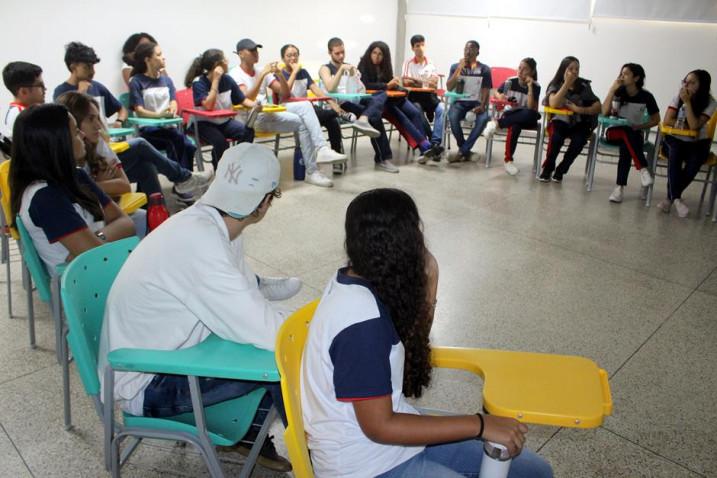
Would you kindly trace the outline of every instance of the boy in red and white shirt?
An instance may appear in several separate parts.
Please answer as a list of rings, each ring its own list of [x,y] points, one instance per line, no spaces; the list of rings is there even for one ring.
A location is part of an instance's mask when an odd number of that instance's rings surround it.
[[[45,96],[46,88],[42,76],[42,69],[37,65],[31,63],[20,61],[8,63],[3,70],[3,81],[7,89],[13,94],[14,98],[5,114],[1,132],[7,137],[12,139],[12,131],[15,120],[22,110],[35,104],[41,104],[45,102]]]

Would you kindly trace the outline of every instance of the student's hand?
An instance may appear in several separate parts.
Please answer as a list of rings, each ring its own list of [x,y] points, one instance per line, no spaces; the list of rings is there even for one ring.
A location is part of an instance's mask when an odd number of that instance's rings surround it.
[[[534,79],[532,77],[528,76],[525,79],[526,86],[531,87],[532,87],[533,83],[534,83]]]
[[[217,65],[210,73],[209,78],[211,82],[219,81],[223,75],[224,74],[224,70],[221,66]]]
[[[501,444],[507,447],[511,457],[513,457],[520,453],[525,443],[525,435],[528,431],[528,427],[512,418],[500,417],[489,415],[483,415],[484,423],[483,439],[489,441]]]
[[[467,63],[465,56],[458,61],[458,64],[457,71],[461,71],[466,67]]]
[[[394,77],[387,83],[387,89],[392,90],[397,88],[400,84],[400,82],[398,78]]]
[[[567,86],[570,87],[574,84],[578,77],[578,75],[571,70],[567,69],[566,68],[564,75],[564,81]]]
[[[122,121],[116,120],[118,121],[113,122],[111,126],[113,128],[122,128],[123,124]]]
[[[682,87],[679,94],[680,98],[685,104],[690,103],[691,97],[692,96],[688,89],[684,87]]]
[[[81,80],[83,81],[78,82],[78,92],[83,93],[87,93],[87,92],[91,85],[91,82],[86,80]]]
[[[114,179],[118,177],[118,172],[116,167],[107,167],[97,172],[95,178],[96,182],[100,182],[109,180]]]
[[[574,113],[579,113],[579,106],[570,101],[566,100],[564,106],[567,109],[573,112]]]
[[[485,106],[481,104],[477,107],[473,109],[473,111],[476,115],[481,114],[484,112],[485,112]]]
[[[623,85],[623,80],[619,77],[613,81],[613,82],[610,88],[610,91],[614,93],[616,91]]]
[[[170,117],[172,117],[176,116],[178,107],[176,103],[170,103],[170,105],[168,109],[170,114]]]

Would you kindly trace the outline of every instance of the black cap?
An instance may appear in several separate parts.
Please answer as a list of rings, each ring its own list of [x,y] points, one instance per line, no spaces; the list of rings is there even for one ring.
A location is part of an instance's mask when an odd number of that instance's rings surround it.
[[[239,41],[236,46],[236,52],[240,52],[242,50],[253,50],[257,48],[263,48],[263,45],[260,44],[256,44],[253,40],[246,38],[244,38]]]

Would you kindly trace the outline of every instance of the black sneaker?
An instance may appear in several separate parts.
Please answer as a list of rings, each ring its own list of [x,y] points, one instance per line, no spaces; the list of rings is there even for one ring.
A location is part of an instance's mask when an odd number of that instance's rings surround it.
[[[541,173],[538,179],[540,182],[544,182],[545,183],[550,182],[550,173],[545,171]]]
[[[557,183],[561,183],[563,179],[563,174],[560,173],[556,171],[553,175],[552,177],[552,181]]]
[[[187,206],[191,206],[195,201],[193,194],[189,193],[181,193],[177,191],[176,186],[173,186],[172,191],[173,195],[179,203],[183,204]]]
[[[279,472],[290,472],[292,469],[291,463],[285,458],[279,455],[276,450],[273,441],[273,436],[267,436],[259,453],[256,463],[268,469]],[[253,443],[250,443],[242,441],[233,447],[219,447],[222,448],[227,448],[235,450],[245,457],[249,455]]]

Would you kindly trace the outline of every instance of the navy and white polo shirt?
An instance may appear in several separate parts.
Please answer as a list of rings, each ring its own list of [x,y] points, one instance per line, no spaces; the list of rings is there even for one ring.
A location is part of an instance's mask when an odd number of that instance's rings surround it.
[[[303,98],[307,97],[307,91],[314,82],[307,70],[301,68],[297,74],[293,86],[292,84],[291,95],[292,97]],[[287,81],[290,76],[290,72],[282,68],[281,72]],[[272,78],[272,81],[279,81],[275,78]]]
[[[90,85],[86,93],[88,95],[97,100],[100,106],[101,117],[104,118],[110,117],[116,113],[119,112],[122,106],[118,99],[102,84],[93,80]],[[69,83],[65,82],[56,87],[53,94],[53,100],[56,101],[59,96],[68,91],[78,91],[78,85],[72,85]]]
[[[171,101],[176,101],[176,90],[172,81],[169,77],[162,75],[158,78],[151,78],[143,74],[139,74],[132,77],[129,84],[130,94],[130,106],[133,110],[136,106],[141,106],[146,109],[153,112],[161,112],[168,109]]]
[[[237,84],[231,76],[225,74],[219,79],[218,92],[214,107],[215,110],[231,110],[233,106],[241,104],[244,100],[245,96],[241,91]],[[194,80],[192,84],[193,97],[195,106],[199,109],[204,109],[202,104],[209,94],[211,87],[211,82],[206,75],[201,75]],[[221,124],[225,123],[231,119],[224,118],[205,118],[197,117],[196,120]]]
[[[527,84],[520,85],[519,77],[515,76],[508,79],[497,89],[498,93],[504,94],[507,101],[514,103],[517,107],[528,108],[529,90]],[[537,104],[540,95],[541,87],[535,80],[533,83],[533,97]]]
[[[687,124],[685,108],[678,94],[672,100],[668,108],[676,111],[676,120],[682,120],[684,124],[684,128],[690,128]],[[710,119],[717,109],[717,101],[710,96],[710,101],[705,109],[701,112],[695,112],[699,117],[704,116]],[[708,139],[707,123],[705,123],[698,132],[697,137],[677,136],[680,139],[684,141],[694,141]]]
[[[30,235],[35,248],[51,274],[56,274],[56,266],[65,262],[69,252],[59,241],[63,238],[88,227],[94,232],[104,227],[104,221],[95,221],[91,213],[72,201],[61,186],[43,181],[37,181],[26,187],[21,201],[20,216]],[[76,169],[77,178],[80,185],[85,186],[98,200],[103,209],[111,200],[90,178],[84,170]]]
[[[569,101],[578,106],[587,107],[601,100],[593,93],[591,87],[591,81],[583,78],[578,78],[567,94],[564,100]],[[581,122],[589,122],[598,115],[592,115],[574,114],[572,115],[554,115],[553,120],[563,121],[572,125]],[[562,82],[558,84],[551,84],[548,86],[544,100],[544,105],[549,105],[549,99],[550,95],[558,92],[562,86]]]
[[[480,102],[481,96],[481,89],[485,88],[489,89],[493,87],[492,82],[492,74],[489,66],[478,62],[475,68],[466,67],[461,70],[460,77],[464,82],[464,92],[470,96],[457,101],[475,101]],[[458,67],[458,62],[450,67],[449,76],[451,78]]]
[[[625,88],[620,86],[613,96],[613,101],[617,101],[620,105],[617,112],[617,116],[628,120],[632,124],[641,124],[645,122],[645,112],[649,116],[659,112],[659,108],[653,95],[648,91],[644,89],[640,89],[634,96],[629,96]]]
[[[421,452],[425,448],[379,444],[372,441],[362,431],[354,413],[353,402],[387,396],[391,397],[394,413],[419,413],[407,403],[402,391],[405,352],[387,309],[377,297],[367,281],[346,274],[346,269],[340,269],[327,286],[311,323],[302,361],[301,395],[304,421],[316,477],[356,477],[375,476],[391,469]]]

